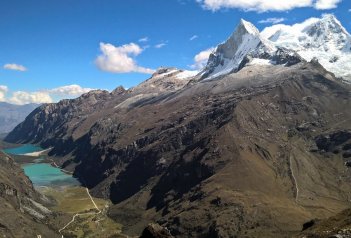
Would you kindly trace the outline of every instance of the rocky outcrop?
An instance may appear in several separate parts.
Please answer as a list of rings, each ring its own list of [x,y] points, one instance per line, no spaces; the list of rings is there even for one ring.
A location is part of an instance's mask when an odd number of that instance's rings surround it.
[[[350,221],[351,217],[351,209],[347,209],[329,218],[321,220],[315,220],[311,221],[301,233],[294,237],[308,237],[315,238],[313,237],[324,238],[346,238],[351,237],[351,227],[350,229],[351,223]]]
[[[144,230],[141,235],[140,238],[171,238],[173,237],[168,230],[169,229],[164,228],[161,226],[157,224],[149,224]]]
[[[31,182],[24,174],[21,168],[8,156],[0,152],[0,208],[1,212],[0,221],[0,235],[7,237],[36,237],[40,235],[43,237],[60,237],[59,234],[52,230],[47,223],[47,219],[53,215],[51,211],[41,204],[46,204],[50,201],[38,193],[33,187]]]
[[[327,134],[320,135],[315,138],[315,140],[317,148],[313,150],[314,152],[325,153],[341,154],[343,158],[347,159],[351,157],[351,131],[347,130],[341,130],[339,131],[335,131],[331,133]],[[347,161],[346,160],[345,165],[349,167],[349,162]]]

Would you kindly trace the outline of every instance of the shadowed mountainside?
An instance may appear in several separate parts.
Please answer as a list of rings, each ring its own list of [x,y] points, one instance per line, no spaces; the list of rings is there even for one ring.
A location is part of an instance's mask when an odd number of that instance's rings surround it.
[[[190,84],[181,89],[154,92],[155,87],[144,87],[142,96],[136,89],[126,90],[119,88],[111,93],[104,91],[94,91],[73,100],[64,100],[57,104],[47,104],[38,108],[6,138],[9,142],[38,143],[45,147],[53,147],[51,155],[60,156],[62,166],[71,170],[88,185],[94,195],[111,199],[115,204],[110,210],[110,216],[125,226],[124,233],[139,234],[151,220],[169,228],[172,235],[179,237],[223,237],[242,236],[253,237],[290,236],[301,229],[304,222],[316,217],[324,218],[349,207],[350,173],[344,164],[347,159],[344,155],[348,150],[341,150],[350,143],[351,111],[350,87],[340,82],[315,61],[309,63],[303,62],[287,67],[282,65],[246,66],[238,72],[224,76],[219,80],[208,80]],[[336,145],[339,150],[325,150],[319,141],[323,136],[336,139],[330,143]],[[328,134],[343,135],[334,137]]]

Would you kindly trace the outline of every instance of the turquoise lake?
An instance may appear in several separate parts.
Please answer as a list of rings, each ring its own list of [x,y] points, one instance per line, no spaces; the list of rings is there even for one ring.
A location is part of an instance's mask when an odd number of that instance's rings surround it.
[[[79,185],[79,182],[74,178],[70,175],[63,172],[59,169],[48,164],[43,163],[39,163],[37,164],[27,164],[23,166],[24,171],[25,173],[31,180],[35,186],[60,186],[75,185]]]
[[[80,185],[79,181],[75,178],[70,175],[65,173],[58,168],[54,167],[49,164],[45,163],[40,163],[41,159],[34,160],[39,163],[26,164],[22,166],[26,175],[28,176],[33,183],[34,186],[69,186]],[[41,147],[36,146],[27,144],[16,148],[6,149],[3,151],[9,154],[19,155],[29,153],[35,152],[43,150]]]
[[[21,155],[23,154],[37,152],[43,150],[41,147],[35,146],[30,144],[26,144],[19,147],[7,149],[3,150],[8,154]]]

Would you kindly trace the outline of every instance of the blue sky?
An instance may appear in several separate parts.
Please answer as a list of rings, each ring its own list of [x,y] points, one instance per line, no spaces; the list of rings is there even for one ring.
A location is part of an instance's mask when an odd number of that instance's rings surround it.
[[[11,101],[17,103],[35,101],[49,93],[53,101],[65,97],[70,97],[92,88],[99,88],[111,90],[120,85],[129,88],[148,78],[149,74],[139,72],[148,72],[161,66],[173,66],[187,69],[194,64],[194,57],[200,52],[216,45],[224,40],[230,35],[241,18],[252,21],[260,30],[273,23],[261,23],[268,18],[282,19],[284,24],[292,24],[313,17],[319,17],[324,13],[333,13],[342,23],[347,30],[351,32],[351,0],[302,0],[290,1],[290,5],[281,0],[226,0],[130,0],[126,1],[109,0],[0,0],[0,99],[9,101],[15,94],[23,99]],[[111,62],[101,59],[100,64],[96,61],[98,56],[102,54],[100,46],[105,47],[109,56],[114,57]],[[127,57],[132,60],[128,65],[118,65],[120,57]],[[74,84],[80,87],[72,87],[61,87]],[[34,92],[40,92],[43,94],[29,95]],[[1,97],[1,87],[4,91]],[[24,67],[21,72],[20,65]]]

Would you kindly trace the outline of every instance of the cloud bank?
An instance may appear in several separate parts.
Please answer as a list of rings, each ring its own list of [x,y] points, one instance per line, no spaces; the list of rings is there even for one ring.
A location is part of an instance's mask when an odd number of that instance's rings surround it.
[[[13,104],[22,105],[32,103],[38,103],[36,104],[45,103],[49,103],[53,102],[53,101],[49,94],[42,92],[31,92],[19,91],[15,91],[17,92],[13,92],[12,96],[6,101]]]
[[[195,0],[199,3],[206,9],[210,10],[215,11],[225,8],[234,8],[241,9],[245,11],[255,11],[259,12],[276,11],[284,11],[291,10],[296,8],[309,7],[314,7],[312,8],[323,10],[336,8],[338,3],[339,3],[343,0],[293,0],[288,1],[276,0]]]
[[[15,91],[8,95],[9,91],[7,86],[0,85],[0,101],[3,101],[14,104],[21,105],[32,103],[38,103],[36,104],[47,103],[51,103],[61,99],[64,99],[77,97],[94,89],[89,88],[83,88],[78,85],[69,85],[51,89],[48,89],[31,92],[25,91]]]

